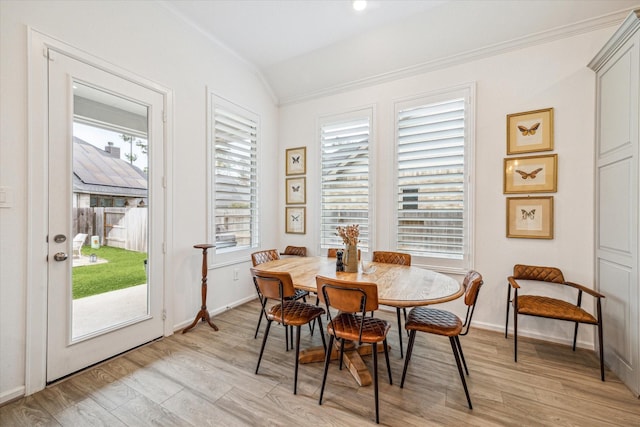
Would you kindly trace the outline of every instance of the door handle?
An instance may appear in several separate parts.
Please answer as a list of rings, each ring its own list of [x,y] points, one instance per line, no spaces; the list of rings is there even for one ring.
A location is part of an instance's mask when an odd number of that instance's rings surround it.
[[[59,252],[54,255],[54,260],[57,261],[65,261],[68,257],[69,256],[65,253],[63,252]]]

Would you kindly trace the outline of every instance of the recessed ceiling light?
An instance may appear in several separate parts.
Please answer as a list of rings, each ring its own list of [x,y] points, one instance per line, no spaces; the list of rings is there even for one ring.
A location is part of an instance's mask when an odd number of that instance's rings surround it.
[[[357,11],[361,11],[365,9],[367,5],[367,4],[366,0],[354,0],[352,4],[353,5],[353,9]]]

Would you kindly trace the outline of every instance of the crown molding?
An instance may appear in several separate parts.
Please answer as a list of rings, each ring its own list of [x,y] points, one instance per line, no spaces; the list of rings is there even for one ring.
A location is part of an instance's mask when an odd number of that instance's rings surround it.
[[[554,41],[618,25],[629,15],[630,9],[620,11],[545,31],[536,33],[462,53],[440,58],[403,68],[329,87],[301,94],[282,97],[278,105],[283,106],[302,102],[326,96],[332,95],[417,75],[501,54],[508,52]]]
[[[590,62],[587,66],[592,70],[597,71],[614,55],[619,47],[626,43],[640,27],[640,9],[636,9],[630,13],[617,30],[598,53]]]

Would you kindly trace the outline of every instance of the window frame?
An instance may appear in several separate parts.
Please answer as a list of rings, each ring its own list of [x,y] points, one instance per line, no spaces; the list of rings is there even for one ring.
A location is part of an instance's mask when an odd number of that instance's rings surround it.
[[[339,247],[343,246],[343,243],[330,244],[323,244],[322,229],[322,222],[323,204],[322,197],[323,161],[323,136],[322,138],[323,127],[329,124],[337,124],[344,123],[361,119],[368,119],[369,123],[369,135],[367,148],[368,154],[368,209],[367,240],[366,245],[359,245],[360,250],[366,253],[375,248],[376,224],[375,220],[376,216],[375,209],[376,190],[375,192],[376,139],[375,124],[376,110],[375,105],[371,105],[340,113],[325,115],[318,118],[316,127],[317,131],[318,163],[318,173],[320,190],[318,193],[318,204],[320,213],[318,217],[318,241],[317,245],[320,254],[326,254],[327,248]]]
[[[393,218],[392,237],[393,246],[398,250],[398,227],[399,223],[398,208],[398,198],[400,182],[399,175],[399,112],[408,108],[418,107],[459,98],[463,98],[465,103],[464,128],[464,173],[463,192],[464,196],[463,219],[463,256],[461,260],[436,257],[429,257],[412,254],[412,264],[445,273],[464,274],[474,266],[474,221],[475,215],[474,192],[474,182],[473,177],[475,153],[475,84],[471,83],[396,100],[394,104],[393,128],[394,134],[394,176],[393,197],[394,203],[392,218]]]
[[[261,171],[260,162],[261,116],[248,108],[228,100],[208,90],[207,127],[208,138],[207,145],[207,234],[209,242],[216,242],[216,176],[215,163],[216,141],[215,127],[216,121],[215,108],[222,108],[229,112],[239,115],[255,123],[256,135],[255,141],[254,162],[255,181],[251,190],[255,195],[254,205],[250,228],[251,232],[249,246],[230,247],[211,250],[209,260],[209,268],[235,264],[241,261],[245,261],[259,246],[261,241],[260,212],[260,175]]]

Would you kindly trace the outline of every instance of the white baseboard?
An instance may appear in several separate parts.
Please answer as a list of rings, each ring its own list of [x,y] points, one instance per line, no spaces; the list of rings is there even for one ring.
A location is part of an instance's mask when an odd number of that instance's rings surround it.
[[[23,397],[25,394],[25,388],[24,386],[20,386],[10,390],[9,390],[0,394],[0,406],[13,400]]]
[[[538,331],[524,330],[518,327],[518,337],[525,337],[559,344],[571,346],[573,345],[573,339],[571,338],[553,337]],[[473,321],[472,323],[472,327],[482,329],[499,332],[504,334],[504,325],[499,325]],[[576,348],[582,348],[590,350],[595,350],[595,345],[593,342],[589,342],[578,340],[576,344]],[[508,339],[513,339],[513,329],[511,326],[508,330]]]

